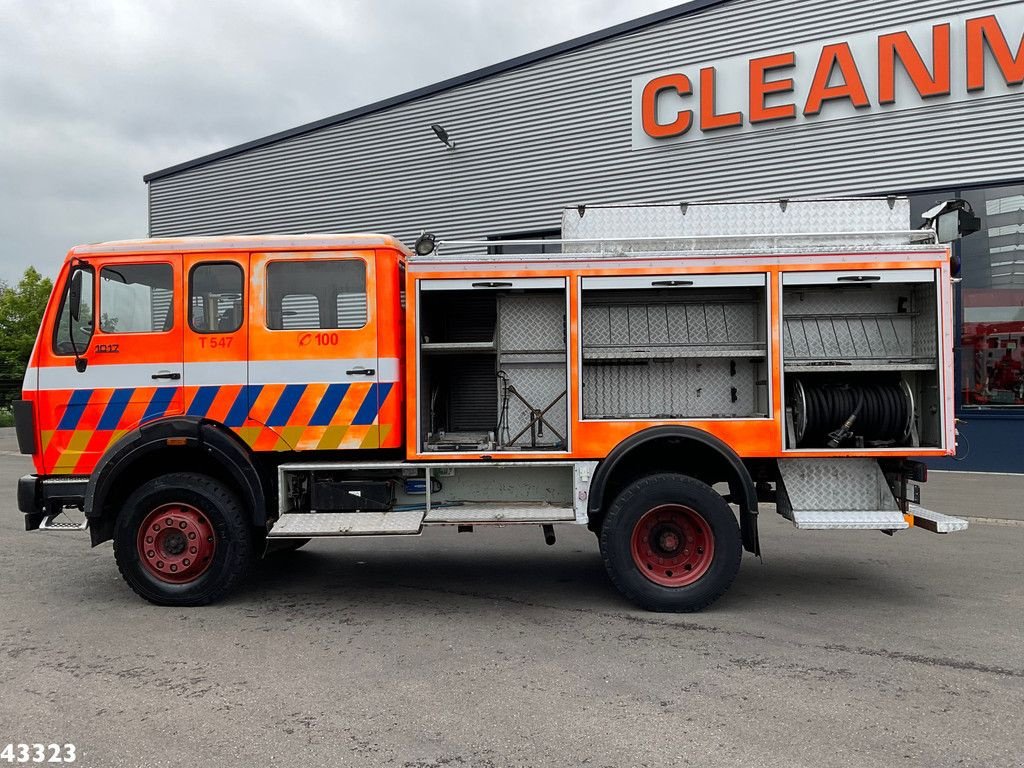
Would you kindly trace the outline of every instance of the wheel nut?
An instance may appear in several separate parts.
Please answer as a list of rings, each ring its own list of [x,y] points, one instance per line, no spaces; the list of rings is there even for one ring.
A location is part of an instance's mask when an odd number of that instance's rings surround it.
[[[196,555],[198,551],[196,547],[192,546],[194,547],[190,547],[190,553],[194,555],[195,553]]]
[[[190,532],[188,533],[188,537],[190,540],[194,540],[196,537],[196,533],[194,532]]]
[[[155,553],[153,550],[149,550],[148,552],[147,550],[147,556],[148,558],[152,558],[155,557]]]
[[[173,522],[171,518],[167,518],[165,519],[165,523],[168,527],[169,526],[173,525]]]
[[[187,567],[188,566],[190,565],[190,560],[187,558],[183,560],[183,565]],[[174,567],[172,565],[172,571]]]
[[[183,530],[187,527],[187,523],[185,521],[181,521],[179,524],[179,528],[183,529]]]
[[[157,563],[157,567],[161,569],[164,567],[164,563],[162,561],[158,561]]]
[[[173,564],[169,567],[172,572],[176,572],[177,570],[177,565]]]
[[[151,544],[154,540],[152,536],[147,536],[146,538],[146,542]]]

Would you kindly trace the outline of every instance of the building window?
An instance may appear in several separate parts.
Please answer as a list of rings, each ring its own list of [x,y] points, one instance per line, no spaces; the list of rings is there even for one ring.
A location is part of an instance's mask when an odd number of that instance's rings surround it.
[[[232,333],[241,328],[243,319],[243,289],[244,275],[241,267],[235,263],[209,263],[196,266],[190,274],[189,318],[190,328],[199,333]]]
[[[961,241],[962,274],[961,291],[962,321],[961,350],[963,405],[968,406],[1024,407],[1024,184],[962,192],[961,197],[969,201],[981,220],[981,230]]]
[[[497,255],[561,253],[561,245],[557,242],[546,243],[542,241],[558,241],[561,237],[561,230],[546,230],[544,231],[494,236],[487,239],[495,244],[488,246],[488,253]],[[507,241],[525,241],[533,241],[527,244],[511,242]]]
[[[272,330],[336,329],[361,329],[367,322],[366,266],[362,260],[281,261],[269,263],[267,270],[267,327]]]
[[[131,264],[103,267],[100,273],[100,330],[107,334],[144,333],[159,333],[173,329],[173,283],[174,271],[171,264],[159,264]]]

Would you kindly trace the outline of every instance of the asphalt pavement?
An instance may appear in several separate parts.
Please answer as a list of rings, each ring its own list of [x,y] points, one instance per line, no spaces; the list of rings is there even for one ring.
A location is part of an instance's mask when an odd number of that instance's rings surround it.
[[[773,514],[762,514],[763,562],[747,555],[735,586],[713,609],[692,616],[649,614],[633,608],[614,591],[604,574],[593,535],[574,526],[558,527],[558,545],[545,547],[539,527],[478,528],[472,535],[433,529],[418,537],[314,542],[298,553],[262,562],[244,587],[220,605],[199,609],[160,609],[144,603],[121,582],[108,544],[90,550],[86,534],[25,533],[15,502],[15,482],[31,465],[4,440],[0,457],[0,748],[9,742],[75,743],[80,766],[512,766],[1019,766],[1024,764],[1024,524],[975,524],[965,533],[941,536],[914,529],[889,537],[877,532],[801,532]],[[1009,478],[1009,497],[1024,498],[1024,478]]]

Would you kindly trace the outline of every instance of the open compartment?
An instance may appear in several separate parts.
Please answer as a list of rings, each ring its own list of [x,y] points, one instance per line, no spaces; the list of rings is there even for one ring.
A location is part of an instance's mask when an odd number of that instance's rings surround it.
[[[564,278],[528,279],[464,280],[425,280],[420,283],[419,314],[419,430],[421,451],[540,451],[568,451],[568,403],[566,337],[566,294]]]
[[[937,273],[933,270],[906,269],[865,272],[802,272],[782,275],[783,372],[786,397],[786,447],[808,449],[942,447]]]
[[[584,278],[582,282],[582,418],[594,420],[629,419],[766,418],[769,413],[766,281],[764,274],[694,275]]]

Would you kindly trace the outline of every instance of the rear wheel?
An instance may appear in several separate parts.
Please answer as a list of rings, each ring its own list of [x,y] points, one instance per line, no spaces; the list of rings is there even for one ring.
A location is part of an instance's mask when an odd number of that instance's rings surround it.
[[[612,504],[603,522],[599,538],[602,557],[612,582],[629,599],[647,610],[681,612],[698,611],[710,605],[727,590],[735,578],[741,560],[741,537],[733,512],[724,499],[709,486],[692,478],[675,474],[659,474],[637,480],[622,491]]]
[[[124,579],[136,593],[155,604],[180,606],[203,605],[216,601],[229,592],[246,573],[253,557],[252,531],[239,501],[228,487],[208,476],[191,473],[175,473],[153,479],[140,487],[128,498],[117,520],[114,539],[115,560]]]

